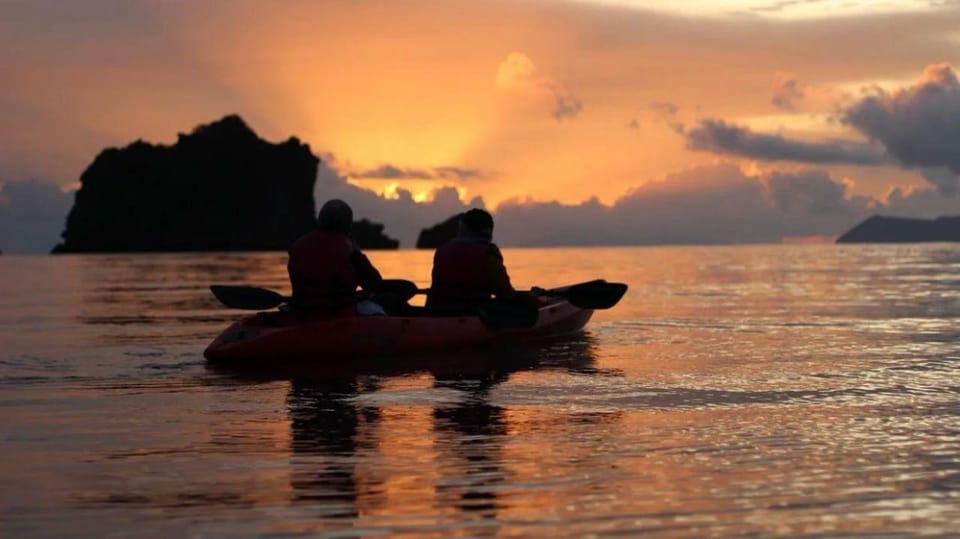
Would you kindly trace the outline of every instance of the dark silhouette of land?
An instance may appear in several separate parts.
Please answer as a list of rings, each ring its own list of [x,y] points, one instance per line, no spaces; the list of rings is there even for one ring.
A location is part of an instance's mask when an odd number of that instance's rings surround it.
[[[380,250],[397,249],[399,246],[399,241],[384,234],[384,225],[364,219],[358,221],[354,221],[351,231],[351,236],[360,248],[371,250]]]
[[[440,223],[428,228],[422,229],[417,239],[416,248],[421,249],[434,249],[457,237],[459,230],[459,221],[462,214],[458,213]]]
[[[190,134],[181,134],[173,146],[156,145],[139,140],[123,148],[112,148],[102,151],[81,176],[81,186],[67,220],[62,243],[53,249],[55,253],[111,252],[285,250],[297,238],[315,227],[315,205],[313,193],[319,161],[308,146],[295,137],[276,144],[261,139],[239,116],[229,115],[215,122],[197,127]],[[360,221],[354,236],[361,248],[396,248],[397,242],[383,235],[383,225]]]
[[[960,216],[947,217],[946,216],[931,220],[921,219],[873,216],[855,226],[837,239],[837,243],[895,243],[918,242],[955,242],[960,241]]]

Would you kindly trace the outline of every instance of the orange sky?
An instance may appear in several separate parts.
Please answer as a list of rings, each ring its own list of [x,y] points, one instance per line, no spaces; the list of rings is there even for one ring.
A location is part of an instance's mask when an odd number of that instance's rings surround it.
[[[339,171],[356,174],[385,164],[413,170],[452,167],[480,170],[482,178],[430,180],[354,180],[377,191],[400,185],[422,195],[440,185],[456,185],[466,197],[482,195],[490,206],[515,197],[576,203],[595,196],[607,204],[642,184],[691,167],[731,159],[749,167],[749,160],[691,151],[670,124],[692,125],[701,118],[718,118],[796,137],[857,137],[829,118],[845,91],[867,84],[910,84],[928,64],[957,60],[959,8],[932,8],[916,1],[892,2],[882,12],[852,1],[818,11],[814,3],[776,9],[776,2],[742,0],[721,11],[702,1],[679,2],[673,12],[654,11],[655,1],[574,2],[555,0],[328,2],[116,2],[104,0],[66,6],[61,3],[15,2],[0,6],[0,49],[13,53],[0,56],[0,114],[5,124],[0,134],[0,181],[36,177],[71,186],[101,148],[138,139],[172,143],[176,134],[229,113],[239,113],[263,136],[276,141],[297,134],[318,153],[332,153]],[[830,169],[853,184],[855,193],[878,197],[893,185],[924,186],[918,172],[889,167],[842,166]],[[792,110],[771,104],[773,83],[785,73],[799,80],[805,91]],[[675,115],[663,111],[666,102],[676,107]]]

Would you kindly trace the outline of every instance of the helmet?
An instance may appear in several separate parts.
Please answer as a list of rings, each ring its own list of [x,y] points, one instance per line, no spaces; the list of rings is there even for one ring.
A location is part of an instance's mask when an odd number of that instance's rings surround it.
[[[318,215],[318,221],[320,229],[324,230],[341,232],[346,233],[350,231],[353,221],[353,212],[349,205],[345,202],[339,199],[331,199],[323,205]]]

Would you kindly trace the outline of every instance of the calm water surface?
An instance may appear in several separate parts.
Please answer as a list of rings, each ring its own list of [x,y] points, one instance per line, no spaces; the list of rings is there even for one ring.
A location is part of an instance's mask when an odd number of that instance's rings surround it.
[[[0,537],[197,537],[625,535],[653,533],[669,537],[726,536],[956,536],[960,523],[960,246],[910,245],[505,250],[515,284],[550,286],[602,277],[631,284],[627,298],[614,310],[598,312],[584,334],[530,348],[460,351],[440,357],[410,359],[336,377],[317,372],[233,372],[207,367],[201,355],[206,342],[241,313],[220,308],[205,288],[212,283],[249,283],[287,291],[283,254],[0,257]],[[412,278],[427,285],[430,252],[371,253],[386,276]]]

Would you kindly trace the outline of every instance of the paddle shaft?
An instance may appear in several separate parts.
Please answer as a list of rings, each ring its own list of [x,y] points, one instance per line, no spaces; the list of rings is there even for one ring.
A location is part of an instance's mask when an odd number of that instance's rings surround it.
[[[601,280],[596,280],[547,290],[539,288],[517,292],[535,295],[550,295],[563,297],[576,306],[588,309],[607,309],[616,304],[627,290],[627,285],[620,283],[611,283]],[[268,309],[284,303],[289,303],[294,299],[271,290],[257,287],[213,285],[211,290],[218,300],[227,307],[245,309]],[[405,301],[419,294],[429,294],[432,290],[418,288],[412,281],[397,279],[384,280],[378,292],[394,293]]]

